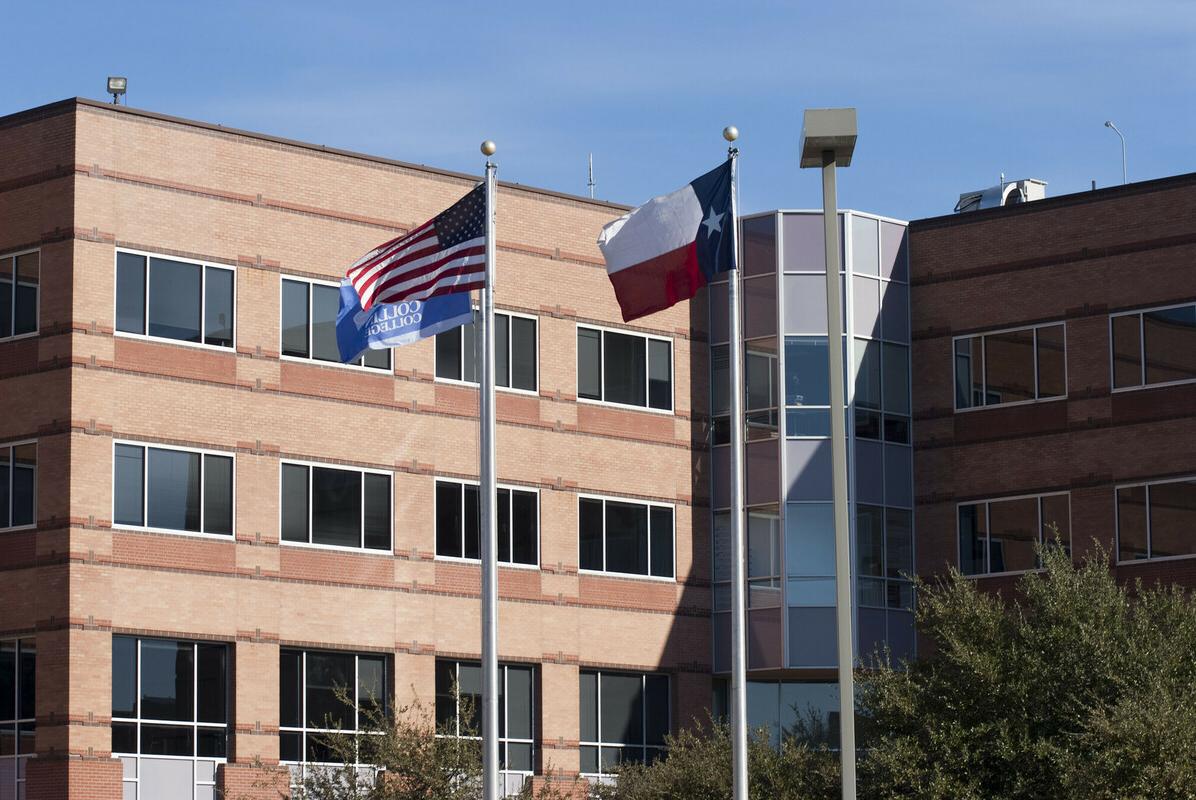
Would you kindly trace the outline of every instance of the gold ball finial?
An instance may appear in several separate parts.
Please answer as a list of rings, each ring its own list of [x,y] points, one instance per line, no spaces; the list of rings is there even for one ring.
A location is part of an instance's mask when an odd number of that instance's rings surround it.
[[[724,139],[731,143],[738,139],[739,133],[738,128],[732,125],[724,128],[723,135]]]
[[[496,144],[491,140],[485,140],[480,147],[481,152],[486,156],[491,156],[496,152],[497,148]]]

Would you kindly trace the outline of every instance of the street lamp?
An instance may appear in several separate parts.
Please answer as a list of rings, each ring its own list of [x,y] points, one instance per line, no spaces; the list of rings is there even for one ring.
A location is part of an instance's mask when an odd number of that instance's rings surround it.
[[[840,701],[840,753],[842,768],[842,800],[856,800],[856,754],[855,750],[851,562],[847,485],[843,342],[839,271],[840,263],[836,185],[836,166],[850,166],[857,137],[856,109],[852,108],[807,109],[804,114],[799,163],[801,168],[820,167],[822,171],[831,420],[836,580],[836,623]]]
[[[1126,157],[1126,142],[1124,136],[1114,123],[1110,120],[1105,120],[1104,126],[1114,131],[1119,137],[1121,141],[1122,155],[1123,179],[1123,185],[1128,182],[1127,176]]]

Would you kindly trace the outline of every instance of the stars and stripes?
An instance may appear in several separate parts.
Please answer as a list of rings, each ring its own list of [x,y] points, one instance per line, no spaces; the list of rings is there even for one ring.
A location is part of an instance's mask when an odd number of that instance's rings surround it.
[[[347,270],[346,275],[360,297],[362,309],[368,311],[377,303],[395,303],[407,300],[425,300],[432,297],[483,288],[485,280],[485,260],[486,204],[485,185],[481,184],[444,212],[405,235],[384,243],[361,258]]]

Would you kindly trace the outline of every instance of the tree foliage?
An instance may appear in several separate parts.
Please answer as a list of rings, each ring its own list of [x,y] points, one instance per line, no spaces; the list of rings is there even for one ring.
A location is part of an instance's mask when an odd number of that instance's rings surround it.
[[[1119,586],[1109,572],[1107,554],[1097,546],[1078,567],[1060,547],[1048,546],[1042,554],[1045,569],[1022,577],[1012,598],[979,592],[974,581],[953,573],[938,584],[920,587],[917,623],[932,647],[921,661],[893,666],[882,653],[875,668],[859,673],[859,797],[879,800],[914,798],[929,800],[1185,800],[1196,797],[1196,602],[1176,587]],[[730,738],[724,725],[713,725],[704,733],[683,733],[673,738],[668,758],[650,766],[628,766],[621,771],[616,785],[600,790],[604,800],[672,798],[730,799]],[[793,738],[776,751],[760,736],[750,747],[751,797],[784,800],[831,800],[838,797],[838,755],[824,747],[804,746]]]

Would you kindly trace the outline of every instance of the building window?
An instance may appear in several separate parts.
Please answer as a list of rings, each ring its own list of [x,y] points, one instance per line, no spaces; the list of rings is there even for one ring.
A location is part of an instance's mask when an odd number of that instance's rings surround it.
[[[454,481],[436,480],[436,555],[441,557],[476,559],[480,558],[480,515],[478,486]],[[499,487],[497,493],[498,562],[512,564],[538,565],[538,494],[533,491]]]
[[[196,262],[118,251],[116,281],[116,330],[120,332],[228,348],[233,348],[234,330],[234,269]]]
[[[281,293],[281,327],[282,331],[281,352],[284,357],[308,359],[341,364],[335,325],[339,309],[340,288],[335,284],[283,277]],[[369,349],[351,364],[389,371],[391,367],[391,349]]]
[[[910,510],[857,504],[856,509],[856,548],[858,563],[858,601],[860,606],[901,610],[913,610],[914,592],[911,578],[914,573],[912,515]]]
[[[910,439],[909,347],[873,340],[855,339],[856,380],[854,400],[855,435],[860,438],[883,440],[891,443],[908,444]]]
[[[499,665],[499,757],[501,771],[521,776],[532,774],[534,766],[534,668],[530,666]],[[482,721],[482,672],[480,664],[450,660],[437,660],[435,710],[438,731],[450,735],[480,738]],[[519,790],[522,779],[508,780],[509,789]]]
[[[38,331],[40,268],[40,252],[34,251],[20,254],[0,256],[0,339],[33,334]]]
[[[25,798],[24,787],[25,762],[35,751],[36,719],[35,699],[36,695],[36,644],[33,638],[0,640],[0,797]]]
[[[668,675],[630,674],[582,670],[580,674],[580,737],[581,773],[588,775],[610,774],[621,763],[652,763],[664,754],[665,737],[671,730],[671,716]]]
[[[672,366],[672,347],[669,339],[616,332],[577,326],[578,363],[578,398],[608,403],[669,411],[673,409]]]
[[[747,441],[776,437],[778,427],[778,362],[775,346],[771,341],[757,340],[745,342],[744,377],[745,381],[744,408]],[[711,408],[713,445],[730,443],[729,390],[729,347],[725,345],[711,346]]]
[[[1110,317],[1111,335],[1113,386],[1117,389],[1196,381],[1196,303],[1115,315]]]
[[[112,753],[124,762],[125,797],[146,800],[165,797],[212,796],[215,779],[215,765],[226,760],[228,745],[228,691],[229,652],[226,644],[114,636],[112,640]]]
[[[1070,497],[1067,493],[983,501],[958,505],[959,566],[964,575],[982,575],[1039,569],[1042,565],[1035,551],[1036,545],[1052,543],[1057,537],[1064,548],[1070,547]]]
[[[674,515],[672,506],[582,497],[579,501],[579,538],[580,568],[586,570],[667,578],[674,578]]]
[[[234,521],[234,458],[228,455],[184,449],[126,443],[116,443],[114,449],[114,522],[117,526],[232,536]]]
[[[307,651],[283,649],[280,654],[279,706],[280,718],[280,761],[292,764],[330,764],[339,761],[328,741],[331,734],[353,735],[369,733],[371,716],[384,717],[388,711],[389,682],[386,656],[320,651]]]
[[[1116,487],[1118,561],[1124,562],[1196,555],[1196,540],[1192,535],[1196,528],[1196,477],[1187,479]]]
[[[808,744],[823,744],[837,751],[839,744],[839,692],[837,683],[781,681],[747,681],[747,719],[749,731],[765,729],[773,747],[780,747],[782,741],[788,740]],[[715,678],[713,687],[712,714],[716,719],[729,720],[729,681],[725,678]]]
[[[775,508],[750,510],[747,515],[747,603],[749,609],[779,607],[782,603],[782,548],[780,518]],[[715,612],[729,611],[731,607],[731,515],[727,512],[717,512],[713,517],[714,578],[713,585]]]
[[[392,508],[391,491],[391,475],[385,472],[338,468],[287,462],[281,463],[281,541],[286,542],[385,551],[391,551]]]
[[[35,442],[23,442],[0,445],[0,529],[32,526],[36,524],[37,446]]]
[[[785,341],[785,378],[786,438],[822,437],[830,437],[829,353],[826,336],[786,336]]]
[[[501,387],[533,392],[537,390],[537,318],[505,313],[495,313],[495,385]],[[470,323],[436,335],[436,378],[477,383],[476,344],[476,326]]]
[[[1011,330],[956,338],[954,343],[956,410],[1067,397],[1065,327],[1063,322]]]

